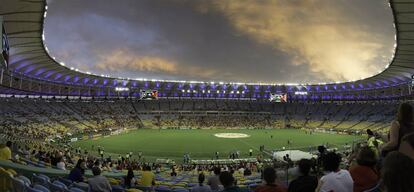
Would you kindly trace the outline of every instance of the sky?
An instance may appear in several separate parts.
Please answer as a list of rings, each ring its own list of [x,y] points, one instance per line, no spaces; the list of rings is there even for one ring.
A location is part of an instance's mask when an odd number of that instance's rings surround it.
[[[71,67],[97,74],[105,74],[113,77],[176,80],[213,81],[262,83],[312,83],[346,81],[369,77],[383,70],[389,64],[394,52],[395,32],[391,8],[386,0],[209,0],[73,0],[68,1],[48,0],[48,10],[45,22],[45,44],[53,57]]]

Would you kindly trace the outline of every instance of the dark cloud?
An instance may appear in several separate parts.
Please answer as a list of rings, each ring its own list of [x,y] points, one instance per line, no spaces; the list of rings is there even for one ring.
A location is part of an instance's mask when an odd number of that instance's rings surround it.
[[[371,75],[384,68],[390,58],[392,47],[394,42],[391,11],[385,1],[371,0],[347,0],[325,1],[320,0],[306,1],[212,1],[202,0],[198,1],[178,0],[165,1],[157,0],[124,0],[120,1],[100,0],[72,0],[70,1],[50,1],[45,27],[46,43],[53,56],[70,66],[99,74],[109,74],[117,77],[148,78],[183,80],[262,82],[276,82],[281,83],[337,81],[350,80]]]

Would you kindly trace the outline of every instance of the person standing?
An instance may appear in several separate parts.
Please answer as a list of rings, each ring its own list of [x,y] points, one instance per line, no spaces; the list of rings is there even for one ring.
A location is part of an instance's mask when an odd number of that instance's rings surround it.
[[[312,161],[307,159],[301,159],[298,163],[298,170],[300,175],[294,180],[290,182],[288,189],[288,192],[314,192],[317,187],[318,183],[318,179],[314,176],[310,176],[309,173],[312,166]]]
[[[286,187],[285,187],[280,184],[276,184],[277,174],[276,175],[276,170],[272,167],[268,167],[264,169],[263,174],[263,178],[265,182],[263,185],[258,186],[255,190],[255,192],[287,192],[287,191]]]
[[[219,176],[221,172],[221,169],[218,167],[214,167],[213,170],[214,175],[213,175],[209,177],[208,178],[207,184],[210,186],[211,190],[216,191],[220,190],[219,184],[220,185],[221,185],[220,181]]]
[[[251,149],[249,149],[249,155],[251,158],[253,154],[253,150]]]
[[[387,153],[398,150],[402,141],[402,139],[404,136],[414,132],[414,123],[413,110],[412,106],[408,103],[402,103],[399,107],[397,114],[397,119],[392,122],[391,127],[389,133],[389,141],[382,146],[382,148],[381,152],[384,157]]]
[[[323,167],[326,173],[319,181],[318,186],[316,190],[318,192],[327,192],[331,191],[340,192],[353,192],[354,181],[353,180],[349,171],[341,169],[339,167],[341,160],[342,160],[340,155],[334,152],[328,152],[322,160]]]

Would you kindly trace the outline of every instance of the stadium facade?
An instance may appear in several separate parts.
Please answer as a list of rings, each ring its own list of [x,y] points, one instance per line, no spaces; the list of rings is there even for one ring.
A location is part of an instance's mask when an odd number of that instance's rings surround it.
[[[3,51],[0,72],[0,92],[3,96],[26,95],[33,95],[49,97],[61,96],[66,97],[139,97],[142,90],[157,90],[159,98],[207,98],[259,100],[267,100],[272,93],[286,94],[291,101],[311,100],[318,101],[355,101],[411,99],[412,93],[414,66],[414,22],[414,0],[390,0],[389,4],[393,13],[396,33],[395,52],[390,64],[377,74],[369,78],[345,82],[320,83],[316,84],[272,84],[213,82],[181,81],[135,79],[115,78],[105,75],[100,75],[79,71],[78,69],[66,67],[64,63],[56,61],[54,57],[48,54],[48,50],[44,43],[44,21],[47,14],[47,4],[45,0],[0,0],[0,15],[3,21]]]

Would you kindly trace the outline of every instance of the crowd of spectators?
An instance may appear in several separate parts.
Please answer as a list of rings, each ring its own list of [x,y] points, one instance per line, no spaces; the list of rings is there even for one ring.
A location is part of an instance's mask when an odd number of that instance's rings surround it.
[[[137,117],[137,112],[133,104],[117,101],[108,105],[92,102],[58,102],[13,100],[0,109],[4,116],[0,118],[6,127],[0,131],[5,135],[14,139],[23,138],[32,138],[41,140],[29,142],[23,139],[16,143],[6,142],[0,145],[0,160],[11,160],[18,163],[39,162],[54,168],[64,170],[70,170],[67,179],[76,182],[87,182],[91,190],[100,191],[110,191],[110,186],[106,177],[102,176],[101,172],[118,172],[127,169],[127,173],[121,181],[126,188],[139,186],[150,187],[157,185],[156,175],[166,170],[170,170],[170,177],[191,172],[197,178],[198,186],[194,186],[194,190],[204,192],[221,190],[226,191],[243,191],[234,175],[248,176],[252,174],[262,174],[262,185],[256,186],[250,189],[260,192],[275,191],[319,191],[323,192],[333,191],[340,192],[363,191],[379,188],[389,191],[414,191],[414,138],[414,127],[413,108],[409,103],[402,103],[396,112],[396,117],[389,128],[389,134],[383,135],[384,130],[368,129],[366,142],[362,143],[349,154],[323,150],[316,161],[302,159],[295,163],[279,166],[272,164],[261,165],[253,163],[244,163],[228,165],[169,165],[169,166],[130,159],[126,156],[113,157],[109,156],[104,157],[91,154],[86,151],[61,145],[53,145],[40,141],[50,134],[66,134],[75,130],[87,133],[92,130],[121,126],[137,126],[142,123]],[[169,123],[167,119],[154,117],[151,121],[159,126],[187,126],[196,128],[211,127],[218,127],[239,128],[243,126],[259,127],[271,125],[272,117],[263,114],[252,116],[180,116]],[[93,177],[85,178],[85,170],[92,170]],[[134,174],[139,171],[139,180]],[[350,119],[351,112],[345,117]],[[288,170],[296,170],[292,174]],[[342,113],[339,109],[335,114]],[[70,124],[74,121],[80,124]],[[288,178],[283,176],[286,172]],[[314,116],[310,113],[308,117]],[[349,111],[354,111],[353,107]]]

